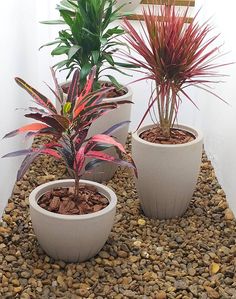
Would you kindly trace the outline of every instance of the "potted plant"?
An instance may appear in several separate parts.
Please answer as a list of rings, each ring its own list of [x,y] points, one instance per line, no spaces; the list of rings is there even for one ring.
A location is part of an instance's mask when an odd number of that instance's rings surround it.
[[[114,125],[101,134],[88,137],[88,130],[94,121],[123,102],[110,103],[103,103],[102,99],[111,88],[104,88],[92,91],[95,68],[90,75],[83,89],[78,92],[78,86],[79,70],[75,72],[69,90],[67,100],[60,98],[60,93],[58,89],[55,95],[58,99],[62,100],[61,113],[57,113],[56,109],[51,101],[20,78],[16,78],[16,82],[30,94],[38,105],[37,107],[29,107],[29,112],[24,116],[38,121],[24,126],[5,135],[5,138],[14,136],[20,133],[27,133],[26,137],[43,135],[50,136],[51,140],[37,148],[33,147],[7,154],[3,157],[12,157],[22,155],[26,155],[17,174],[17,180],[21,179],[33,161],[40,155],[45,154],[63,160],[69,173],[73,179],[59,180],[44,184],[33,190],[29,197],[30,212],[33,228],[40,244],[47,254],[54,258],[69,262],[84,261],[95,255],[102,247],[106,241],[113,225],[117,199],[115,193],[107,187],[91,181],[80,180],[84,171],[90,171],[102,161],[107,161],[128,167],[135,168],[132,162],[128,162],[121,158],[116,158],[101,151],[105,148],[113,146],[120,153],[125,153],[124,147],[109,135],[123,125],[124,123]],[[93,158],[84,168],[86,157]]]
[[[147,101],[148,107],[136,131],[132,136],[132,155],[137,167],[139,176],[136,183],[144,213],[150,218],[171,218],[181,216],[185,211],[190,201],[196,184],[201,162],[203,135],[199,130],[176,123],[180,104],[185,98],[196,105],[187,92],[188,86],[197,87],[220,98],[208,88],[208,84],[217,82],[216,77],[220,75],[216,72],[221,65],[217,64],[217,59],[221,54],[218,47],[214,45],[218,36],[210,36],[212,27],[206,23],[199,25],[195,16],[190,24],[185,24],[188,8],[181,14],[175,10],[174,5],[165,5],[159,8],[159,17],[156,17],[157,11],[150,6],[143,9],[144,23],[141,27],[141,34],[128,20],[124,20],[124,27],[127,33],[126,39],[134,53],[128,56],[127,61],[141,67],[142,79],[153,80],[154,86],[151,98]],[[141,126],[146,116],[154,111],[158,117],[155,123],[147,126]]]
[[[119,49],[125,44],[117,40],[125,31],[116,24],[112,28],[112,23],[122,18],[119,7],[114,10],[115,0],[97,0],[93,1],[81,0],[80,1],[74,0],[73,1],[63,0],[57,7],[61,17],[60,21],[47,21],[41,23],[48,24],[63,24],[67,27],[59,31],[58,36],[54,41],[45,45],[57,45],[51,52],[52,56],[67,56],[55,65],[56,68],[62,70],[68,70],[67,80],[75,68],[80,69],[80,80],[79,78],[80,87],[84,86],[86,78],[91,69],[96,65],[96,70],[95,79],[93,85],[93,91],[105,85],[117,87],[109,92],[104,102],[112,102],[122,100],[132,100],[132,92],[130,88],[122,86],[118,83],[114,76],[110,75],[108,71],[114,71],[124,73],[120,68],[129,68],[133,65],[116,61],[115,56]],[[121,122],[126,120],[130,120],[131,108],[131,103],[121,106],[109,114],[100,118],[91,126],[89,134],[93,135],[104,130],[113,124]],[[114,174],[116,167],[107,166],[105,162],[102,166],[97,168],[97,170],[90,179],[101,181],[110,179]],[[128,134],[129,124],[128,123],[115,133],[115,137],[124,145]],[[63,92],[67,93],[68,82],[62,85]],[[102,77],[109,79],[110,83],[102,80]]]

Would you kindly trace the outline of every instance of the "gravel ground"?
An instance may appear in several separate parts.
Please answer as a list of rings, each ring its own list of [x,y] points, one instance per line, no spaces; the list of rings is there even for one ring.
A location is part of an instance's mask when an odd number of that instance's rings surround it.
[[[201,170],[196,190],[189,208],[182,218],[169,220],[150,220],[142,215],[136,193],[133,180],[128,170],[119,170],[113,179],[107,184],[116,191],[119,200],[115,223],[107,243],[99,254],[89,261],[78,264],[66,264],[61,261],[56,261],[44,254],[38,244],[32,229],[29,215],[28,196],[33,187],[39,184],[62,177],[65,171],[64,167],[49,157],[38,159],[21,181],[15,185],[14,192],[5,211],[0,228],[0,298],[43,299],[63,298],[67,299],[88,298],[112,298],[116,299],[125,298],[154,298],[158,299],[173,298],[215,298],[236,299],[236,281],[235,277],[236,261],[236,222],[231,211],[227,205],[224,192],[218,183],[211,164],[203,154]]]

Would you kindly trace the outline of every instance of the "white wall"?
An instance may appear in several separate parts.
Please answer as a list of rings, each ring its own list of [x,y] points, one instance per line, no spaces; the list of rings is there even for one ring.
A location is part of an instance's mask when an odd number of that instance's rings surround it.
[[[46,48],[38,51],[39,46],[54,39],[57,35],[58,27],[39,24],[39,21],[57,18],[58,14],[55,7],[59,0],[12,0],[1,3],[1,8],[4,13],[0,20],[0,28],[1,38],[5,41],[0,48],[0,63],[2,72],[0,78],[1,93],[0,126],[0,139],[5,133],[22,125],[26,121],[20,116],[19,111],[14,111],[16,107],[26,107],[30,97],[15,84],[13,78],[18,75],[49,96],[51,95],[43,81],[52,85],[49,68],[57,60],[50,57],[51,48]],[[236,142],[235,132],[236,124],[236,111],[234,100],[236,93],[236,66],[231,66],[225,70],[232,76],[227,79],[227,83],[217,86],[217,90],[232,106],[227,106],[215,98],[195,90],[189,91],[200,108],[200,112],[190,103],[184,102],[180,110],[179,122],[202,128],[205,135],[205,146],[208,154],[212,160],[219,179],[227,195],[230,205],[236,214],[236,202],[233,197],[236,192],[236,186],[234,182],[234,174],[236,167],[236,158],[234,154]],[[236,5],[233,0],[227,0],[229,5],[221,6],[220,1],[210,0],[196,0],[198,8],[204,3],[201,15],[205,17],[214,16],[212,23],[216,25],[216,32],[222,32],[222,41],[225,41],[225,49],[231,51],[227,59],[231,61],[236,61],[236,49],[232,22]],[[0,216],[10,194],[15,178],[16,171],[19,165],[19,159],[14,158],[10,159],[0,159]],[[150,92],[150,83],[144,81],[133,84],[134,104],[132,114],[132,123],[131,130],[135,129],[147,107],[147,102]],[[0,142],[0,156],[15,149],[27,147],[22,140],[8,139]],[[119,76],[121,83],[126,83],[138,78],[137,74],[132,78]],[[60,73],[59,80],[64,81],[64,75]],[[147,118],[146,123],[151,122]]]
[[[40,31],[38,21],[38,15],[43,9],[42,2],[46,0],[40,1],[25,0],[23,1],[14,0],[12,1],[2,1],[1,6],[3,13],[0,20],[0,34],[1,38],[0,57],[1,72],[0,81],[1,90],[0,125],[0,157],[8,152],[27,147],[27,145],[22,138],[17,138],[2,140],[2,138],[6,133],[23,125],[26,121],[22,116],[22,112],[14,110],[17,108],[27,107],[30,99],[23,90],[20,89],[14,81],[14,77],[19,76],[34,85],[44,88],[43,80],[47,81],[47,72],[50,76],[48,68],[50,58],[45,55],[41,54],[39,59],[38,47],[41,43],[40,38]],[[5,159],[0,159],[0,219],[3,210],[11,193],[21,159],[15,158],[7,158]],[[44,11],[48,11],[44,5]]]
[[[209,95],[201,93],[198,94],[204,104],[202,108],[202,124],[205,137],[205,147],[208,155],[211,160],[216,171],[217,176],[226,194],[230,206],[236,216],[236,185],[235,181],[236,161],[235,149],[236,147],[236,64],[224,68],[224,73],[230,75],[224,79],[226,82],[218,85],[215,91],[221,95],[230,105],[227,105]],[[200,7],[203,3],[202,9],[202,13],[206,19],[212,17],[211,22],[215,25],[216,31],[221,33],[221,38],[224,43],[224,52],[230,52],[224,57],[222,57],[221,62],[236,62],[236,54],[235,31],[234,20],[235,16],[236,4],[234,0],[227,0],[227,5],[222,5],[222,1],[209,0],[205,1],[197,0],[197,3]]]

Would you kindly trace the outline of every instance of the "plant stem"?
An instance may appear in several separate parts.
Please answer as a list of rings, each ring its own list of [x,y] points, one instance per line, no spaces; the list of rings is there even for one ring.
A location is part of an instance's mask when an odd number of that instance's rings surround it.
[[[160,98],[158,85],[156,82],[156,86],[157,102],[158,112],[160,124],[161,128],[162,127],[163,121],[163,116],[161,111]]]
[[[176,95],[175,91],[172,90],[171,99],[171,104],[170,115],[170,119],[169,117],[170,121],[170,126],[174,125],[173,124],[173,120],[175,108],[176,102]]]
[[[80,201],[79,196],[79,188],[80,190],[79,185],[80,177],[78,176],[77,171],[74,172],[75,182],[75,187],[74,185],[75,190],[74,197],[76,202],[79,202]]]
[[[170,95],[166,95],[166,93],[162,90],[160,94],[159,96],[159,94],[158,85],[156,84],[158,100],[158,110],[160,122],[160,128],[161,126],[163,136],[167,139],[170,139],[170,125],[169,121],[168,112],[166,116],[165,114],[164,107],[167,106],[167,102],[165,106],[165,97],[169,96]],[[166,101],[169,101],[169,99],[166,99]],[[160,102],[161,100],[161,104]]]
[[[78,202],[80,201],[79,196],[79,188],[80,190],[79,185],[80,177],[78,173],[78,170],[76,161],[72,161],[74,162],[72,163],[76,165],[75,169],[73,169],[75,182],[74,189],[75,190],[74,193],[74,198],[76,202]],[[72,153],[73,157],[75,157],[76,160],[76,149],[73,141],[71,135],[70,131],[68,129],[68,132],[70,143]]]

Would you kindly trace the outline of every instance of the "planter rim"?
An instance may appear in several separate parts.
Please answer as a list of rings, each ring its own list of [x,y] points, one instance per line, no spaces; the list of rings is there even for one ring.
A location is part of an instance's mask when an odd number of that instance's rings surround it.
[[[52,212],[46,210],[39,206],[37,202],[38,198],[38,194],[41,193],[40,195],[51,189],[55,187],[60,187],[61,185],[66,188],[65,184],[68,183],[68,187],[74,184],[74,179],[63,179],[61,180],[57,180],[45,183],[37,187],[30,193],[29,197],[29,201],[30,207],[31,207],[36,210],[40,213],[50,217],[53,218],[61,219],[66,220],[78,220],[82,219],[87,220],[93,218],[102,216],[107,213],[114,209],[117,203],[117,197],[114,191],[112,190],[108,187],[102,184],[95,182],[87,180],[80,180],[80,183],[83,184],[88,185],[92,185],[101,189],[105,191],[104,194],[101,192],[102,194],[108,198],[109,202],[108,206],[101,210],[97,212],[87,214],[79,215],[69,215],[59,214]]]
[[[138,129],[136,132],[132,133],[132,138],[137,141],[145,145],[147,145],[155,147],[163,147],[170,148],[177,147],[179,148],[189,146],[199,142],[199,141],[203,139],[203,135],[201,131],[197,128],[192,127],[185,125],[180,124],[176,125],[174,125],[174,128],[177,128],[182,129],[191,133],[196,137],[195,139],[189,142],[181,144],[159,144],[150,142],[143,139],[139,137],[141,133],[155,126],[155,124],[148,124],[150,125],[146,125]]]
[[[116,97],[112,98],[104,98],[103,101],[109,102],[113,102],[123,99],[125,97],[131,97],[133,94],[131,87],[128,84],[127,86],[123,85],[121,86],[127,89],[127,93],[121,96]],[[60,86],[66,85],[67,84],[71,82],[72,81],[66,81],[62,83],[61,82]],[[104,82],[110,82],[108,81],[101,81]]]

